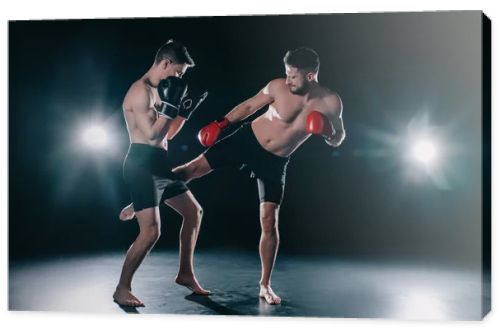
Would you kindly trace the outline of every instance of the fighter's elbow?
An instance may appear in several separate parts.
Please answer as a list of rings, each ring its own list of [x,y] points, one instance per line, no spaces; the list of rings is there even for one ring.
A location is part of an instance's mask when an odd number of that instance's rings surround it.
[[[144,132],[145,135],[148,141],[157,141],[162,139],[165,137],[166,133],[164,132],[152,129],[150,131]]]
[[[343,140],[344,139],[340,140],[337,142],[333,143],[333,145],[331,146],[336,147],[342,146],[341,145],[343,141]]]
[[[178,130],[172,131],[172,130],[167,132],[166,136],[165,137],[166,140],[171,140],[179,133],[180,129],[176,129]]]
[[[148,141],[154,141],[158,140],[159,136],[159,134],[155,131],[149,131],[144,133]]]
[[[328,142],[331,146],[335,147],[339,147],[343,142],[344,141],[346,136],[345,137],[345,132],[337,132],[333,138],[330,142]]]

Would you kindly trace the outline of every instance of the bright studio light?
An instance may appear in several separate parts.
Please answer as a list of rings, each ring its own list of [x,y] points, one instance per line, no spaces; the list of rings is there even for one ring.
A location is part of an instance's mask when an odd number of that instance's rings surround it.
[[[416,161],[425,165],[431,164],[435,161],[437,152],[436,144],[431,141],[427,139],[421,139],[416,141],[413,147],[412,153],[413,157]]]
[[[107,147],[109,143],[108,133],[104,127],[99,125],[91,125],[82,130],[82,140],[84,144],[90,148],[95,149],[101,149]]]

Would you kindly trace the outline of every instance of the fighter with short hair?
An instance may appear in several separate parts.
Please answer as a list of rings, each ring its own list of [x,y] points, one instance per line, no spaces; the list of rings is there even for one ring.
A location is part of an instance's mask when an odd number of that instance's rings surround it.
[[[286,53],[284,60],[286,79],[281,78],[270,81],[259,93],[243,102],[234,108],[221,120],[212,122],[200,130],[198,137],[202,145],[208,148],[205,152],[193,160],[172,170],[182,179],[188,181],[205,175],[224,166],[245,167],[251,170],[257,181],[260,203],[260,213],[261,235],[259,249],[262,267],[259,296],[263,298],[270,304],[280,304],[281,298],[271,289],[271,276],[277,253],[279,243],[278,216],[279,208],[283,198],[286,176],[286,170],[289,159],[293,152],[313,134],[323,137],[327,144],[337,148],[346,137],[342,117],[342,102],[338,94],[319,84],[318,75],[320,62],[318,54],[310,48],[303,47]],[[220,140],[221,133],[231,124],[244,120],[267,104],[268,110],[250,123],[245,123],[234,133]],[[130,205],[122,210],[130,217],[134,208]]]
[[[159,205],[162,201],[183,216],[183,220],[180,235],[180,261],[176,283],[187,287],[198,294],[206,295],[210,292],[202,288],[195,276],[193,266],[193,255],[202,217],[201,207],[183,181],[171,171],[171,163],[167,153],[168,141],[178,133],[189,116],[205,98],[206,94],[194,99],[189,96],[186,82],[181,78],[188,68],[193,67],[194,63],[185,46],[171,39],[158,50],[153,65],[142,77],[131,85],[123,101],[123,113],[126,121],[130,142],[130,146],[123,164],[123,174],[130,193],[140,229],[139,234],[128,250],[123,266],[119,282],[113,295],[114,301],[121,305],[137,307],[144,306],[143,302],[133,294],[131,285],[133,276],[137,269],[160,236],[160,223]]]

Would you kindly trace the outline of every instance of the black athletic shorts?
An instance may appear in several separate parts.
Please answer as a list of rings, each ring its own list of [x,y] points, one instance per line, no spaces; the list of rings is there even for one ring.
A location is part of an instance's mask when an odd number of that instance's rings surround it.
[[[160,202],[188,191],[188,189],[184,182],[177,177],[171,170],[173,167],[170,162],[166,150],[145,144],[131,143],[123,164],[123,175],[130,192],[135,211],[139,211],[143,209],[159,206]]]
[[[212,169],[217,169],[221,167],[236,167],[243,170],[247,169],[251,171],[251,176],[257,178],[258,187],[260,202],[270,202],[281,204],[283,198],[286,176],[286,169],[289,161],[289,157],[280,157],[268,151],[262,147],[255,136],[251,127],[250,123],[246,123],[230,135],[217,142],[216,144],[205,151],[204,155]]]

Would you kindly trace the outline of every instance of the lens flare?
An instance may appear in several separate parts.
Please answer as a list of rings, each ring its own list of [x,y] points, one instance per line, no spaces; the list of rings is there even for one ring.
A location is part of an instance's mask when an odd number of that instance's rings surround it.
[[[95,149],[102,149],[108,146],[109,140],[108,134],[105,128],[101,126],[97,125],[92,125],[82,130],[82,140],[85,145],[90,148]]]

